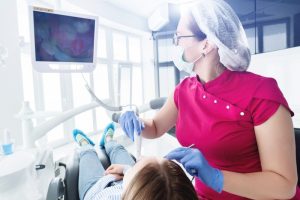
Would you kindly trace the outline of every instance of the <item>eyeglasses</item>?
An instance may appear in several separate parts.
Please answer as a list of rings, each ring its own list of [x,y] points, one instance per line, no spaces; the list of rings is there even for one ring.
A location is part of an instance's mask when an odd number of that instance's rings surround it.
[[[179,39],[183,38],[194,37],[196,36],[194,35],[184,35],[178,36],[177,33],[174,33],[173,39],[173,43],[176,47],[178,45],[179,41]]]

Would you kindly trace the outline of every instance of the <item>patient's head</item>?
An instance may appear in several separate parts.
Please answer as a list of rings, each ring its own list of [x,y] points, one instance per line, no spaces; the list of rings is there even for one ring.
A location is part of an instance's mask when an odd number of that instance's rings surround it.
[[[124,179],[124,191],[122,199],[125,200],[187,200],[185,199],[193,200],[198,200],[196,193],[192,184],[180,166],[174,162],[169,160],[153,157],[149,157],[143,159],[136,164],[129,172],[125,174]]]

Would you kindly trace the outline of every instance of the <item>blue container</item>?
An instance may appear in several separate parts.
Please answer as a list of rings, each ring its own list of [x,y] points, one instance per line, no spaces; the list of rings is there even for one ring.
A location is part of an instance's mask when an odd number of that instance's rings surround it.
[[[13,153],[13,143],[9,143],[11,144],[2,144],[2,148],[3,152],[4,155],[8,155]]]

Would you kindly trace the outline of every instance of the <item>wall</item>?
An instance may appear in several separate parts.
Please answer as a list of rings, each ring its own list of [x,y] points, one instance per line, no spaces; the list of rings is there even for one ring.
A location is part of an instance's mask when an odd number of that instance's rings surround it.
[[[272,52],[259,54],[252,56],[251,64],[248,70],[265,76],[272,77],[276,79],[280,88],[285,96],[292,110],[294,111],[295,115],[293,118],[294,126],[300,128],[300,94],[299,90],[300,80],[300,47],[296,47],[288,49],[280,50]]]
[[[14,135],[18,135],[15,142],[20,143],[21,141],[21,121],[13,116],[18,113],[21,107],[21,104],[23,100],[23,92],[21,71],[20,62],[20,52],[18,32],[17,9],[17,5],[15,0],[0,0],[0,11],[1,15],[0,20],[1,27],[0,36],[0,43],[8,49],[8,57],[6,61],[7,64],[5,68],[0,68],[0,92],[1,96],[0,105],[0,137],[1,139],[2,128],[9,128]]]

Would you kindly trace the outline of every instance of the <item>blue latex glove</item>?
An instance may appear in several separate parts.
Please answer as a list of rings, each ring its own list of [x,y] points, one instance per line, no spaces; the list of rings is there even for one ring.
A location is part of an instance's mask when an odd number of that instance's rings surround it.
[[[129,138],[133,141],[134,141],[134,131],[136,131],[139,136],[144,128],[144,124],[143,123],[133,111],[127,111],[121,115],[119,119],[119,123],[121,126],[123,130]]]
[[[211,167],[201,152],[197,149],[184,147],[180,147],[172,151],[165,156],[165,158],[169,159],[173,159],[181,163],[189,174],[193,176],[197,176],[202,182],[211,188],[219,193],[221,192],[223,188],[223,184],[224,180],[223,173],[219,170],[215,168]]]

